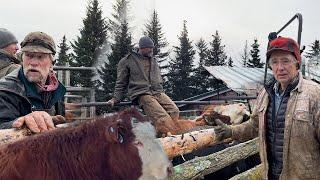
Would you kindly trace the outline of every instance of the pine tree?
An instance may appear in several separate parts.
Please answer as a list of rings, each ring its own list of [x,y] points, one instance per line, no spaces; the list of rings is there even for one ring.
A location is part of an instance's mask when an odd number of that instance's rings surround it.
[[[69,45],[68,47],[66,40],[67,42],[66,36],[64,35],[61,42],[58,46],[59,47],[58,58],[56,60],[55,65],[58,66],[66,66],[71,60],[71,56],[68,52],[70,49]],[[66,71],[58,71],[57,73],[59,78],[61,74],[62,79],[59,79],[62,83],[66,85],[65,76],[66,78]]]
[[[158,14],[156,11],[157,10],[154,10],[151,17],[150,21],[145,25],[146,30],[145,30],[144,34],[152,39],[154,43],[154,55],[157,59],[159,63],[162,74],[163,74],[168,67],[167,60],[168,62],[169,51],[167,51],[163,50],[167,47],[168,43],[166,40],[162,31],[162,27],[159,21]]]
[[[247,67],[247,64],[249,60],[249,56],[248,47],[247,41],[246,39],[245,45],[243,50],[243,54],[241,54],[242,64],[243,67]]]
[[[104,18],[102,16],[102,11],[100,6],[98,0],[90,0],[87,7],[86,16],[83,20],[83,28],[80,29],[80,36],[77,36],[76,40],[71,44],[74,52],[73,55],[74,61],[70,62],[70,66],[81,67],[92,67],[96,65],[99,54],[99,49],[102,47],[106,40],[107,34],[107,25]],[[95,75],[95,73],[91,71],[76,71],[71,73],[71,81],[72,85],[77,86],[89,87],[93,87],[94,83],[93,78]]]
[[[229,57],[227,65],[230,67],[233,67],[233,61],[231,57]]]
[[[109,21],[111,25],[112,23],[111,30],[111,36],[113,37],[111,45],[111,53],[107,55],[108,59],[104,63],[98,70],[98,73],[100,77],[99,88],[100,89],[97,94],[97,101],[105,101],[111,98],[113,94],[114,89],[117,76],[117,66],[118,62],[128,54],[132,49],[132,39],[131,34],[129,31],[128,18],[127,14],[128,9],[129,1],[125,0],[117,0],[115,5],[113,7],[114,12],[113,15],[113,19]],[[99,108],[98,114],[107,109]]]
[[[193,65],[192,67],[195,51],[193,48],[192,43],[189,39],[188,37],[188,33],[186,23],[184,20],[183,25],[183,29],[180,36],[179,35],[180,46],[175,46],[174,49],[176,55],[174,60],[173,58],[171,63],[170,61],[168,76],[169,81],[171,85],[171,91],[173,99],[178,100],[184,99],[189,97],[193,95],[194,90],[192,87],[190,82],[192,82],[193,78],[192,79]]]
[[[60,66],[65,66],[66,64],[66,63],[70,61],[70,54],[68,52],[70,49],[69,45],[68,47],[66,40],[67,42],[66,36],[64,35],[61,42],[58,46],[59,47],[58,58],[57,57],[55,65]]]
[[[264,63],[259,62],[261,61],[259,53],[260,52],[259,48],[260,44],[259,46],[258,41],[255,37],[254,42],[251,46],[253,48],[250,50],[250,54],[251,58],[249,60],[247,64],[248,67],[253,68],[253,67],[262,68],[264,65]]]
[[[211,48],[209,49],[209,53],[208,60],[205,64],[208,66],[217,66],[226,65],[226,61],[227,57],[225,51],[224,52],[225,45],[221,45],[221,38],[217,30],[214,36],[212,34],[213,38],[212,42],[210,42]]]
[[[311,45],[308,46],[312,49],[308,52],[307,51],[305,57],[312,61],[317,61],[318,64],[320,60],[320,49],[319,40],[315,40]]]
[[[210,74],[208,73],[204,67],[205,62],[207,61],[208,55],[208,50],[206,42],[201,38],[196,44],[196,46],[199,58],[199,63],[197,67],[194,72],[194,80],[192,81],[197,92],[197,94],[200,94],[205,92],[208,90]]]

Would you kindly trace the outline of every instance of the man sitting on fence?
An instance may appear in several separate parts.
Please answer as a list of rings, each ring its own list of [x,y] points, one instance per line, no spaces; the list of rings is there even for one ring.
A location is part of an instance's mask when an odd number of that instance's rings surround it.
[[[117,79],[113,98],[107,102],[112,106],[122,100],[128,87],[128,95],[131,100],[138,103],[143,109],[147,116],[152,120],[156,127],[158,134],[165,134],[168,132],[178,132],[177,126],[174,121],[178,120],[179,116],[179,109],[171,99],[163,92],[162,81],[159,66],[153,55],[154,42],[148,37],[142,37],[139,41],[139,48],[138,52],[131,52],[122,59],[120,61],[117,68]]]
[[[15,70],[2,79],[0,81],[0,128],[22,127],[25,124],[32,132],[37,133],[49,130],[54,129],[54,121],[63,121],[64,109],[63,99],[66,91],[65,87],[58,81],[53,71],[54,57],[56,50],[55,44],[52,38],[48,35],[42,32],[32,32],[27,35],[21,44],[22,52],[22,67]]]

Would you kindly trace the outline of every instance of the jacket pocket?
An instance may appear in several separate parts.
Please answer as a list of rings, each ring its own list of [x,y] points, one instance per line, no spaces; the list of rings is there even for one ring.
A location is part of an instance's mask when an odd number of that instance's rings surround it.
[[[296,138],[301,139],[307,140],[306,138],[310,137],[310,136],[312,133],[312,123],[311,116],[309,112],[310,111],[297,110],[294,112],[293,119],[293,124],[292,131],[291,135]]]

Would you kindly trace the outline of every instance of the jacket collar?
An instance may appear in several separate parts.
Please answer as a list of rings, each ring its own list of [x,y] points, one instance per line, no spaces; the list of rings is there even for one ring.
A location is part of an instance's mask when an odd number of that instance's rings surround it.
[[[290,83],[285,91],[285,92],[289,92],[293,91],[298,90],[298,92],[301,92],[302,90],[302,80],[303,78],[301,73],[299,72],[297,76],[293,79],[291,83]],[[280,85],[278,81],[273,77],[271,79],[266,82],[265,88],[269,95],[270,95],[278,89]]]
[[[297,87],[292,90],[294,90],[298,89],[297,90],[300,94],[302,91],[303,76],[301,72],[299,72],[298,77],[299,77],[298,81],[299,81],[297,86],[295,86]]]
[[[35,83],[32,83],[27,80],[23,72],[23,68],[20,68],[19,74],[19,78],[24,85],[26,94],[27,97],[31,97],[39,99],[41,99],[40,92],[39,94]],[[54,91],[52,92],[53,94],[52,99],[54,102],[63,97],[66,92],[66,88],[59,82],[59,84],[58,88]]]
[[[5,51],[6,50],[0,49],[0,60],[4,61],[11,62],[19,64],[20,63],[18,59],[14,56]]]

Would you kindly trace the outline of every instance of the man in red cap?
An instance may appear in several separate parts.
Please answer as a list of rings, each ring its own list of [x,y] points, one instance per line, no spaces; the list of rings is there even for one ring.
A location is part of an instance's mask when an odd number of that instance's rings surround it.
[[[272,80],[268,81],[257,97],[257,103],[253,112],[250,120],[242,124],[234,126],[228,126],[217,120],[218,127],[216,129],[217,138],[221,140],[226,138],[230,138],[245,141],[257,136],[259,137],[260,155],[263,167],[263,179],[268,179],[275,180],[280,179],[284,180],[289,179],[299,179],[303,180],[310,179],[320,179],[320,118],[320,86],[314,82],[304,79],[302,75],[299,71],[301,63],[301,56],[298,44],[293,39],[282,37],[278,37],[270,42],[267,53],[267,61],[269,66],[272,70],[274,77]]]

